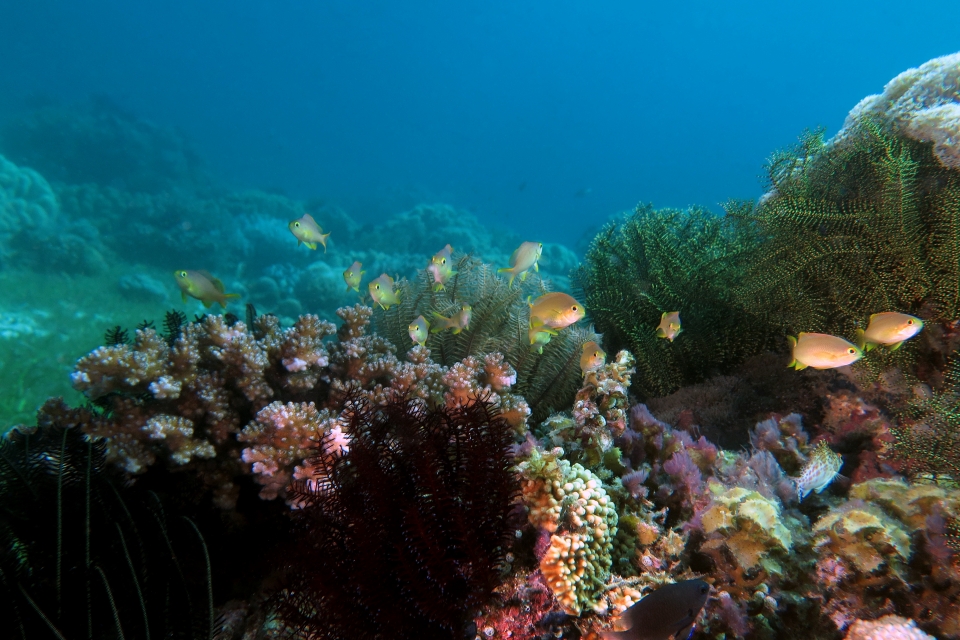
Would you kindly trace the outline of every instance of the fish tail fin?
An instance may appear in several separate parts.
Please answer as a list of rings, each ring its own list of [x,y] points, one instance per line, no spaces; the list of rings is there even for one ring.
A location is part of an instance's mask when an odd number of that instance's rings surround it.
[[[535,262],[533,266],[534,267],[534,271],[539,272],[539,267],[537,262]]]
[[[328,234],[322,234],[321,237],[321,244],[322,242],[324,249],[325,254],[327,250],[327,240],[331,234],[327,233]]]
[[[866,347],[865,331],[862,328],[858,328],[855,333],[855,341],[858,347],[863,351]]]
[[[304,242],[304,243],[308,248],[312,250],[316,250],[317,246],[316,243],[312,242]]]
[[[797,338],[789,335],[788,334],[787,339],[790,344],[791,348],[795,347],[797,344]]]

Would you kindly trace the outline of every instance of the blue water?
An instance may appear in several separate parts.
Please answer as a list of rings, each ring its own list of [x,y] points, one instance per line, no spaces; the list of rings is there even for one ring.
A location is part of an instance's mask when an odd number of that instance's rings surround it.
[[[360,221],[372,221],[422,201],[446,201],[531,238],[574,244],[587,230],[641,200],[664,206],[700,204],[714,208],[729,197],[757,197],[763,160],[772,150],[791,143],[804,128],[822,125],[835,132],[849,109],[903,70],[959,49],[960,2],[718,2],[693,0],[680,4],[625,2],[493,2],[273,1],[93,0],[82,2],[32,0],[4,3],[0,31],[0,118],[22,111],[24,102],[38,93],[67,103],[102,94],[138,116],[185,131],[220,181],[237,186],[283,189],[291,197],[320,196],[342,205]]]

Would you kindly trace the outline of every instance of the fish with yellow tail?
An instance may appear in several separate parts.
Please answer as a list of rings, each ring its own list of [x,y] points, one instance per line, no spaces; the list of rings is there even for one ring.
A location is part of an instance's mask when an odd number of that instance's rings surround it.
[[[433,256],[430,263],[427,267],[427,271],[432,275],[433,279],[432,287],[434,292],[443,291],[446,284],[452,276],[458,272],[453,269],[452,254],[453,248],[448,244]]]
[[[584,378],[589,372],[596,371],[605,365],[606,353],[596,341],[588,341],[582,344],[582,352],[580,360],[580,365]]]
[[[310,214],[305,213],[302,217],[289,223],[288,227],[293,234],[298,240],[298,246],[302,243],[312,250],[316,250],[318,244],[322,244],[326,253],[327,238],[331,235],[328,233],[324,234],[321,228]]]
[[[901,346],[903,342],[917,335],[923,329],[923,321],[911,315],[897,312],[881,312],[870,316],[867,330],[857,329],[857,343],[861,350],[868,352],[878,345],[888,347],[890,351],[895,351]]]
[[[424,346],[429,336],[430,323],[420,314],[408,327],[409,335],[412,341],[420,346]]]
[[[561,292],[553,292],[542,295],[533,302],[528,296],[528,303],[530,307],[529,324],[530,329],[562,329],[575,323],[584,317],[585,313],[584,306],[571,296]]]
[[[458,313],[450,317],[445,317],[434,311],[434,315],[436,319],[430,329],[430,333],[435,333],[443,331],[447,329],[451,329],[453,334],[459,334],[464,330],[469,329],[469,324],[472,317],[472,307],[468,305],[464,305]]]
[[[174,272],[175,279],[181,291],[182,300],[186,302],[188,296],[198,299],[208,308],[214,303],[219,303],[222,308],[226,308],[226,302],[230,299],[239,298],[241,294],[226,293],[223,283],[206,271],[179,270]]]
[[[663,586],[653,591],[625,610],[614,623],[613,630],[600,632],[600,637],[604,640],[688,640],[692,636],[696,621],[709,596],[711,586],[701,579],[692,579]]]
[[[673,312],[663,312],[660,322],[655,331],[657,336],[666,339],[671,342],[681,333],[682,328],[679,311]]]
[[[359,293],[359,287],[362,281],[363,276],[366,272],[362,268],[362,262],[356,261],[342,273],[347,287],[347,291],[351,290],[351,289]]]
[[[558,332],[551,329],[543,328],[530,328],[528,334],[531,346],[535,348],[538,353],[542,353],[544,345],[550,342],[550,339],[554,336],[558,335]]]
[[[801,502],[811,491],[819,494],[837,477],[842,466],[842,457],[831,449],[825,441],[820,441],[812,453],[809,460],[802,470],[800,476],[796,480],[798,498]]]
[[[369,283],[368,288],[370,294],[375,303],[385,310],[389,310],[390,306],[395,305],[399,305],[401,301],[400,296],[400,292],[395,290],[395,280],[385,273]]]
[[[543,247],[542,243],[536,242],[523,242],[512,254],[510,259],[511,267],[498,269],[498,273],[506,272],[510,273],[509,284],[510,287],[516,277],[519,276],[522,283],[525,279],[527,274],[531,268],[538,272],[538,261],[541,256]]]
[[[826,369],[842,367],[857,361],[863,356],[863,351],[853,344],[842,338],[826,334],[814,333],[800,333],[796,338],[788,336],[792,349],[792,360],[787,366],[800,370],[810,367],[817,369]]]

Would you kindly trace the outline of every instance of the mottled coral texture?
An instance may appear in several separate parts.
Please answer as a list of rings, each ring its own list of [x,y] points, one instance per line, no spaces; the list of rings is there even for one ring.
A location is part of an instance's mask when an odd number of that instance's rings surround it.
[[[843,144],[864,120],[872,120],[893,133],[903,133],[916,140],[933,143],[935,156],[946,167],[960,169],[960,52],[930,60],[917,68],[908,69],[889,81],[881,94],[868,96],[859,102],[848,115],[843,127],[834,139],[834,144]]]
[[[392,344],[367,330],[372,309],[357,305],[339,309],[340,328],[313,315],[300,316],[291,327],[282,327],[275,316],[259,316],[251,328],[242,322],[229,323],[223,316],[210,316],[184,325],[173,335],[162,335],[152,328],[139,329],[131,342],[101,347],[80,359],[72,376],[74,387],[107,411],[83,424],[88,433],[106,439],[108,459],[135,476],[160,460],[172,467],[196,467],[223,508],[231,508],[238,494],[230,476],[253,474],[262,486],[261,497],[271,499],[283,494],[293,478],[308,479],[313,475],[306,461],[324,437],[336,433],[345,449],[350,439],[339,416],[343,399],[358,390],[370,401],[380,404],[398,393],[427,403],[455,407],[483,397],[505,410],[504,417],[515,431],[523,433],[530,412],[523,399],[508,392],[517,375],[499,354],[492,353],[480,358],[470,357],[447,368],[432,362],[428,348],[413,347],[401,363]]]

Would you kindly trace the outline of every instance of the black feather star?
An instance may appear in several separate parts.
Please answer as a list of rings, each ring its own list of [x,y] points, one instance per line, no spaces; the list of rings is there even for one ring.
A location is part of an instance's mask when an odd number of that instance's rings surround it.
[[[157,494],[120,487],[107,473],[104,442],[90,439],[79,428],[48,425],[32,429],[15,428],[0,440],[0,617],[3,621],[3,638],[26,640],[77,638],[152,638],[213,639],[218,630],[212,606],[209,561],[205,543],[196,526],[186,518],[168,518]]]
[[[292,498],[303,506],[297,513],[298,542],[287,556],[283,586],[277,595],[278,612],[287,629],[300,638],[460,638],[471,622],[471,615],[488,599],[499,582],[504,559],[514,536],[507,517],[519,489],[510,458],[511,430],[486,397],[454,408],[427,409],[419,399],[396,398],[375,406],[355,392],[347,397],[343,419],[350,439],[348,452],[330,462],[319,456],[312,461],[321,479],[314,484],[299,483]]]

